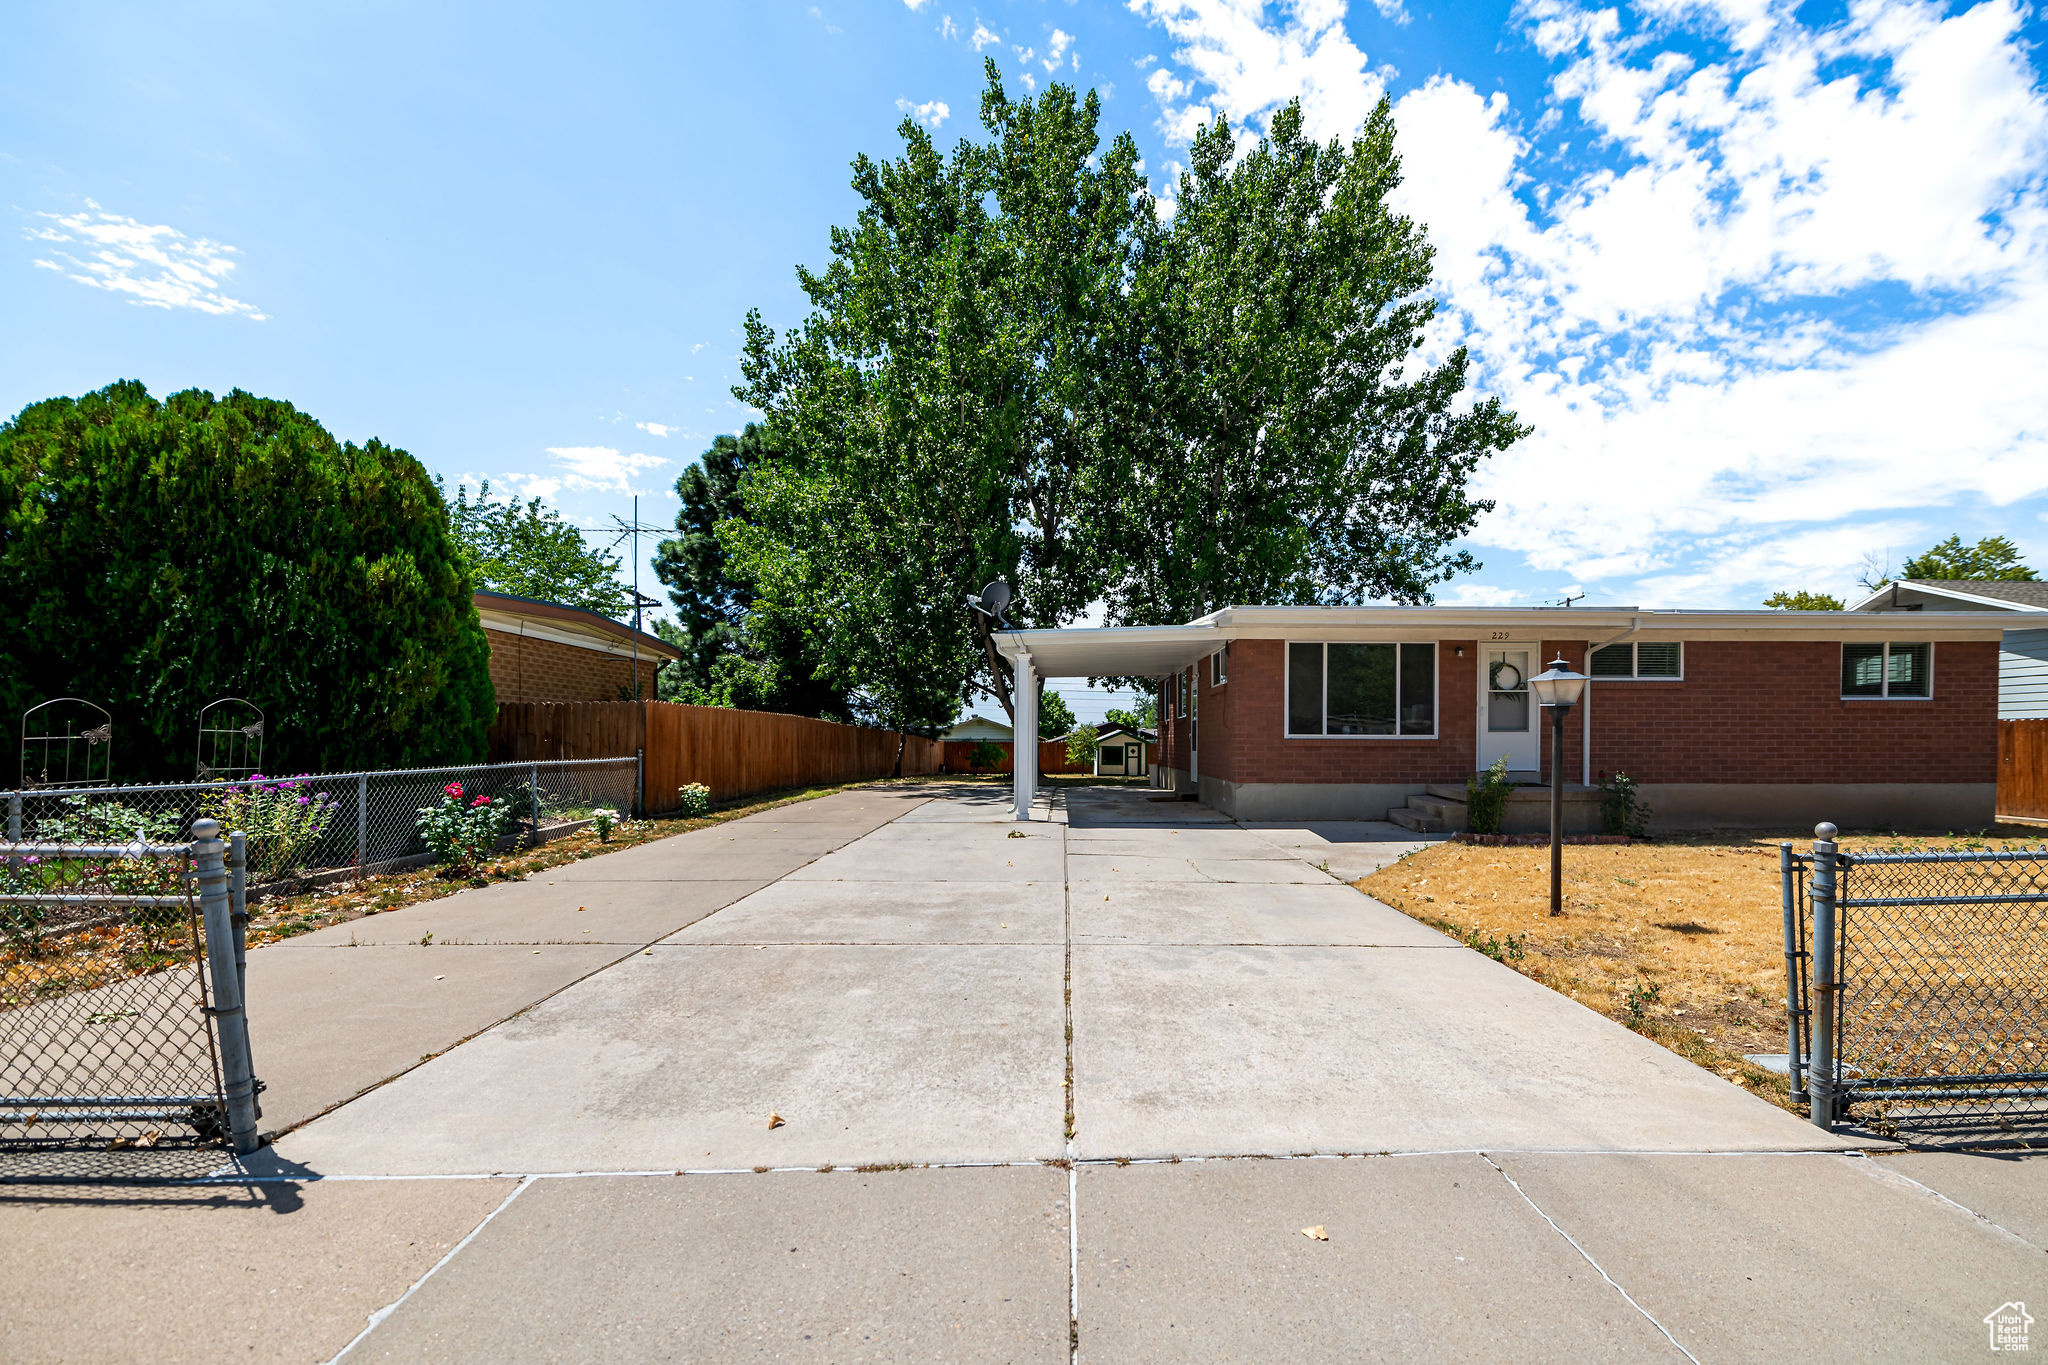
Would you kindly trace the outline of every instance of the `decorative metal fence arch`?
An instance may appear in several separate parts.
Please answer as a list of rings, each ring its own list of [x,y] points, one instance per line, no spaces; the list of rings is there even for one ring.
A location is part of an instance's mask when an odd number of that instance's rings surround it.
[[[261,768],[266,719],[263,711],[252,702],[238,697],[222,697],[207,704],[199,713],[195,769],[195,777],[200,781],[249,777]]]
[[[112,782],[113,729],[111,715],[106,709],[79,697],[61,697],[39,704],[22,714],[19,779],[22,788],[99,786]]]

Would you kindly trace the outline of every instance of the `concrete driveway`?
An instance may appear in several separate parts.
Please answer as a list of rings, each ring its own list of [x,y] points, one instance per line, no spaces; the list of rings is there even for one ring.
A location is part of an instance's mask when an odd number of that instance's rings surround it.
[[[267,1124],[293,1125],[242,1172],[136,1196],[77,1186],[0,1187],[0,1270],[33,1306],[0,1324],[0,1358],[103,1359],[144,1338],[162,1359],[218,1354],[205,1335],[179,1335],[127,1286],[203,1246],[255,1276],[187,1283],[170,1317],[232,1322],[234,1351],[260,1359],[711,1359],[1271,1360],[1314,1358],[1773,1358],[1799,1352],[1913,1360],[1963,1358],[1984,1350],[1983,1315],[2010,1300],[2048,1301],[2048,1165],[2006,1157],[1862,1153],[1353,890],[1342,882],[1416,846],[1392,825],[1247,826],[1134,788],[1067,788],[1020,826],[997,787],[938,783],[833,796],[251,953]]]

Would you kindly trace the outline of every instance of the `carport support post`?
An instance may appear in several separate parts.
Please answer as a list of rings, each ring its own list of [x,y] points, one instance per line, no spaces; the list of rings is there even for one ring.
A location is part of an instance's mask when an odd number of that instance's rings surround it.
[[[1811,1007],[1811,1052],[1806,1070],[1811,1122],[1830,1130],[1836,1118],[1836,1065],[1834,1039],[1838,985],[1835,979],[1836,968],[1837,862],[1836,827],[1828,822],[1817,825],[1809,896],[1813,914],[1812,973],[1809,996]]]
[[[1019,821],[1030,821],[1035,797],[1038,752],[1037,733],[1038,693],[1030,654],[1021,651],[1014,656],[1013,770],[1014,818]]]
[[[236,938],[232,918],[232,897],[218,821],[204,818],[194,823],[192,849],[201,902],[208,974],[213,1001],[212,1013],[217,1026],[223,1089],[231,1146],[237,1155],[248,1155],[258,1146],[255,1088],[241,979],[236,969]]]

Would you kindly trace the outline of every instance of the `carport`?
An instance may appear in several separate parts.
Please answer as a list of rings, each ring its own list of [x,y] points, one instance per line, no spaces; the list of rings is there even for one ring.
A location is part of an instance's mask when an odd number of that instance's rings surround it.
[[[1227,639],[1217,625],[1198,623],[1180,626],[1014,630],[997,634],[997,649],[1011,661],[1014,670],[1015,734],[1020,737],[1037,734],[1039,682],[1056,678],[1163,677],[1184,670],[1222,647]],[[1038,783],[1038,755],[1036,743],[1017,742],[1013,767],[1015,820],[1030,821]]]

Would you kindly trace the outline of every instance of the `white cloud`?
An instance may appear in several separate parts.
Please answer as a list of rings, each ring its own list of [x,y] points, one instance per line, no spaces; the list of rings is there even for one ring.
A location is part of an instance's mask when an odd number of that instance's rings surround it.
[[[906,99],[899,98],[896,102],[897,109],[913,118],[917,122],[934,129],[938,128],[950,114],[949,106],[943,101],[929,101],[919,104],[913,104]]]
[[[989,29],[977,19],[974,31],[969,40],[977,52],[981,51],[985,46],[1000,44],[1002,40],[999,35]]]
[[[1042,61],[1043,68],[1049,73],[1056,73],[1060,68],[1073,41],[1073,36],[1055,28],[1047,43],[1047,55]]]
[[[668,425],[656,422],[639,422],[635,424],[637,428],[659,438],[666,438],[677,429]]]
[[[1406,24],[1410,22],[1411,17],[1406,10],[1402,0],[1373,0],[1373,5],[1383,19],[1398,24]]]
[[[1527,0],[1518,19],[1552,68],[1546,100],[1527,112],[1450,74],[1405,93],[1395,108],[1406,178],[1398,203],[1430,229],[1442,308],[1428,351],[1469,344],[1480,389],[1503,396],[1536,433],[1482,470],[1481,490],[1500,504],[1474,537],[1484,548],[1522,553],[1541,575],[1585,579],[1598,599],[1633,591],[1645,605],[1750,604],[1759,586],[1845,586],[1863,550],[1877,543],[1913,546],[1945,533],[1958,508],[2004,508],[2048,489],[2048,108],[2014,0],[1987,0],[1956,12],[1916,0],[1857,0],[1832,24],[1804,24],[1783,4],[1650,0],[1648,13]],[[1250,0],[1133,0],[1183,45],[1151,85],[1169,129],[1188,132],[1204,99],[1237,119],[1265,115],[1299,92],[1312,130],[1347,131],[1383,86],[1326,0],[1298,0],[1271,20]]]
[[[914,12],[921,11],[929,0],[904,0],[906,7]]]
[[[1383,80],[1368,69],[1365,54],[1352,42],[1343,25],[1344,0],[1289,0],[1277,25],[1269,24],[1265,0],[1129,0],[1130,9],[1160,26],[1182,46],[1172,56],[1196,81],[1212,90],[1214,106],[1236,125],[1262,123],[1294,97],[1301,96],[1308,133],[1319,139],[1350,134],[1364,121],[1383,91]],[[1163,130],[1171,140],[1186,141],[1212,114],[1207,105],[1179,104],[1185,93],[1160,97]]]
[[[950,40],[957,38],[961,31],[959,27],[950,15],[944,15],[937,30],[943,39]]]
[[[146,225],[132,218],[106,213],[93,200],[86,200],[88,212],[66,215],[37,212],[43,224],[29,227],[26,236],[46,245],[47,255],[34,258],[33,265],[62,274],[79,283],[127,296],[131,304],[168,309],[187,308],[214,315],[240,314],[261,321],[268,317],[254,306],[228,295],[222,287],[236,267],[236,248],[204,238],[193,239],[167,225]]]
[[[637,491],[630,486],[634,476],[670,463],[669,459],[640,453],[624,454],[611,447],[563,447],[546,449],[549,455],[568,471],[556,486],[576,491],[627,494]]]

